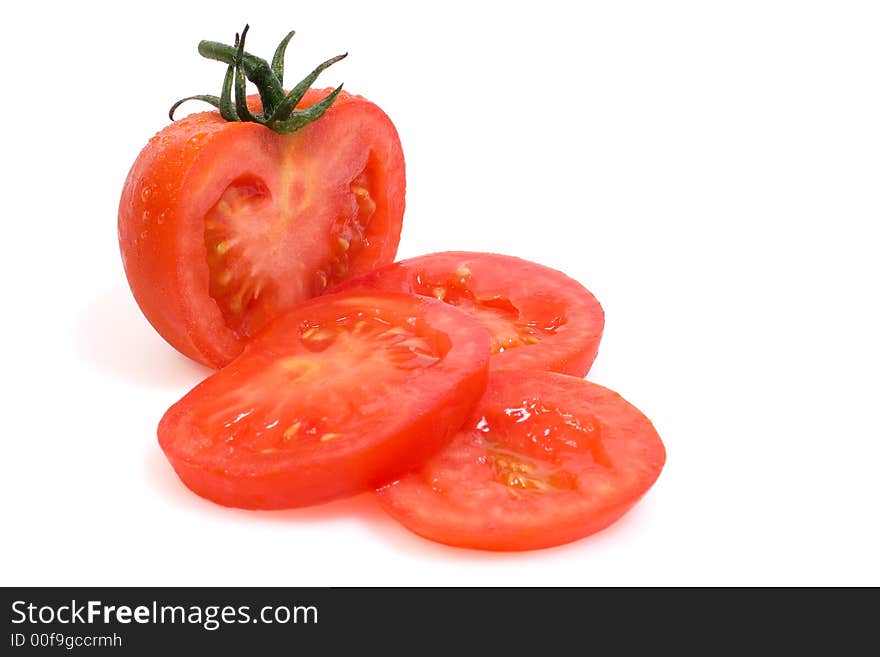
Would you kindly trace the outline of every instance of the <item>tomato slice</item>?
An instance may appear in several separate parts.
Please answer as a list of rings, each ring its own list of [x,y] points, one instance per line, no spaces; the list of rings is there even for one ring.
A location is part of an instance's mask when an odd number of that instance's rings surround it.
[[[159,443],[181,480],[196,493],[223,505],[247,508],[275,509],[313,504],[371,489],[415,467],[446,444],[467,417],[485,388],[488,369],[488,337],[486,329],[470,316],[433,300],[397,293],[376,293],[327,295],[305,303],[274,320],[249,343],[240,357],[201,383],[167,411],[158,428]]]
[[[655,482],[665,462],[665,448],[649,419],[616,393],[585,380],[549,372],[492,372],[484,398],[449,446],[416,471],[378,490],[383,507],[410,530],[432,540],[456,546],[489,550],[522,550],[543,548],[574,541],[605,528],[626,512]]]
[[[365,289],[395,290],[435,297],[469,312],[485,324],[491,334],[491,369],[528,369],[547,370],[584,377],[596,357],[604,326],[604,313],[596,298],[580,284],[559,271],[515,257],[490,253],[444,252],[409,259],[379,269],[339,285],[336,290]]]
[[[126,181],[119,207],[119,239],[127,277],[138,303],[148,319],[170,344],[190,357],[213,367],[223,366],[242,351],[244,343],[276,315],[350,277],[394,261],[404,212],[405,169],[401,146],[393,124],[380,108],[363,98],[342,92],[321,119],[292,134],[277,134],[257,123],[227,122],[214,112],[191,115],[166,127],[142,150]],[[330,90],[308,91],[300,106],[311,105]],[[258,108],[256,95],[248,103]]]

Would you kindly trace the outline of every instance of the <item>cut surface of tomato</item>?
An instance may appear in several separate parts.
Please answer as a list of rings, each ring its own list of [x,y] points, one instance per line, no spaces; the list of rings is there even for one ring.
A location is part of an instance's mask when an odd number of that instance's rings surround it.
[[[527,369],[546,370],[579,376],[587,374],[596,356],[604,325],[604,313],[596,298],[580,284],[559,271],[515,257],[496,254],[464,252],[443,252],[412,258],[381,268],[337,286],[336,290],[369,289],[396,290],[433,297],[460,308],[476,317],[489,329],[491,337],[491,369]]]
[[[449,445],[417,470],[378,490],[378,496],[385,510],[410,530],[429,539],[454,546],[491,550],[522,550],[544,548],[577,540],[605,528],[626,512],[654,484],[665,462],[665,448],[650,420],[616,393],[582,379],[549,372],[504,371],[492,373],[483,400]]]
[[[304,506],[371,489],[415,467],[446,444],[474,407],[485,387],[488,368],[488,335],[486,329],[469,315],[433,300],[397,293],[336,294],[313,299],[270,322],[232,363],[203,381],[167,411],[158,428],[159,443],[181,480],[197,494],[227,506],[270,509]]]
[[[320,119],[291,134],[278,134],[257,123],[227,122],[216,112],[191,115],[164,128],[141,152],[126,181],[119,207],[119,238],[126,274],[137,301],[150,323],[176,348],[197,361],[219,368],[240,353],[244,343],[275,316],[341,281],[394,261],[404,212],[405,174],[402,150],[394,126],[380,108],[361,97],[343,92]],[[305,108],[327,95],[330,90],[311,89],[299,104]],[[248,102],[257,110],[260,101],[254,95]]]

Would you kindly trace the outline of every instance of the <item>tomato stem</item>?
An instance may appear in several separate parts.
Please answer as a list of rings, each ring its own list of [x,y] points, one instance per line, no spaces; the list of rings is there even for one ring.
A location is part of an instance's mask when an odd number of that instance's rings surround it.
[[[219,107],[218,108],[222,117],[228,121],[239,121],[238,116],[235,110],[231,95],[235,71],[235,65],[228,65],[221,92]],[[236,35],[235,47],[239,45],[239,36]]]
[[[247,105],[247,97],[245,77],[243,69],[243,60],[245,41],[250,26],[246,25],[239,38],[236,34],[237,47],[233,63],[235,74],[234,86],[235,96],[235,108],[238,118],[244,122],[260,122],[257,115],[252,114]],[[261,90],[261,100],[263,95]]]
[[[287,95],[274,109],[269,116],[268,123],[284,121],[289,118],[293,110],[317,78],[321,72],[333,64],[346,57],[346,53],[330,59],[322,63],[292,89]]]
[[[316,104],[302,110],[297,110],[296,106],[323,70],[346,57],[346,53],[323,62],[293,88],[288,94],[283,89],[284,59],[287,46],[295,32],[290,32],[282,39],[275,51],[271,65],[265,60],[244,51],[244,45],[249,26],[245,25],[241,35],[236,34],[234,46],[212,41],[200,41],[198,48],[199,54],[206,58],[222,62],[228,65],[220,97],[204,94],[189,96],[174,103],[169,112],[170,119],[174,120],[174,112],[183,103],[190,100],[199,100],[210,104],[219,110],[222,117],[229,121],[256,122],[282,134],[293,132],[320,118],[335,100],[341,90],[341,85]],[[256,85],[262,103],[262,113],[252,113],[246,105],[246,78]]]
[[[284,69],[284,59],[287,47],[289,42],[296,32],[291,30],[282,40],[279,44],[274,54],[271,66],[273,72],[282,86],[283,86]]]

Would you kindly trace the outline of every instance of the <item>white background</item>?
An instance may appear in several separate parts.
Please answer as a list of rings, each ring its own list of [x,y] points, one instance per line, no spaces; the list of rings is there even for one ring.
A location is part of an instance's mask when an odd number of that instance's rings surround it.
[[[873,2],[575,2],[391,4],[334,0],[330,2],[239,3],[7,3],[2,11],[6,54],[2,87],[2,377],[1,584],[182,585],[555,585],[880,584],[880,470],[877,230],[880,205],[880,14]],[[657,484],[630,514],[604,533],[564,547],[524,555],[482,554],[435,545],[408,533],[378,511],[369,495],[307,510],[256,513],[224,509],[194,496],[180,485],[155,442],[155,426],[166,408],[208,373],[167,346],[142,318],[126,287],[116,241],[116,209],[126,171],[147,139],[166,124],[169,103],[190,93],[218,93],[224,67],[196,56],[200,38],[229,41],[246,20],[251,24],[249,51],[269,55],[288,28],[298,29],[287,59],[290,80],[340,51],[352,54],[321,78],[367,96],[386,110],[398,127],[407,157],[408,197],[400,257],[447,249],[498,250],[560,268],[590,287],[607,310],[606,334],[591,379],[618,390],[651,417],[666,442],[669,461]]]

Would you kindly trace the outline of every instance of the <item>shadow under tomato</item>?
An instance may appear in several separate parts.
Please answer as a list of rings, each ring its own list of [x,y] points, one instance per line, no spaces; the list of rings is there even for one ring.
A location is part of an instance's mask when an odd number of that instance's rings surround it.
[[[175,350],[162,339],[143,317],[128,290],[121,285],[104,291],[89,302],[76,319],[76,347],[83,360],[95,368],[116,379],[135,384],[163,388],[187,389],[210,374],[212,370],[189,359]]]

